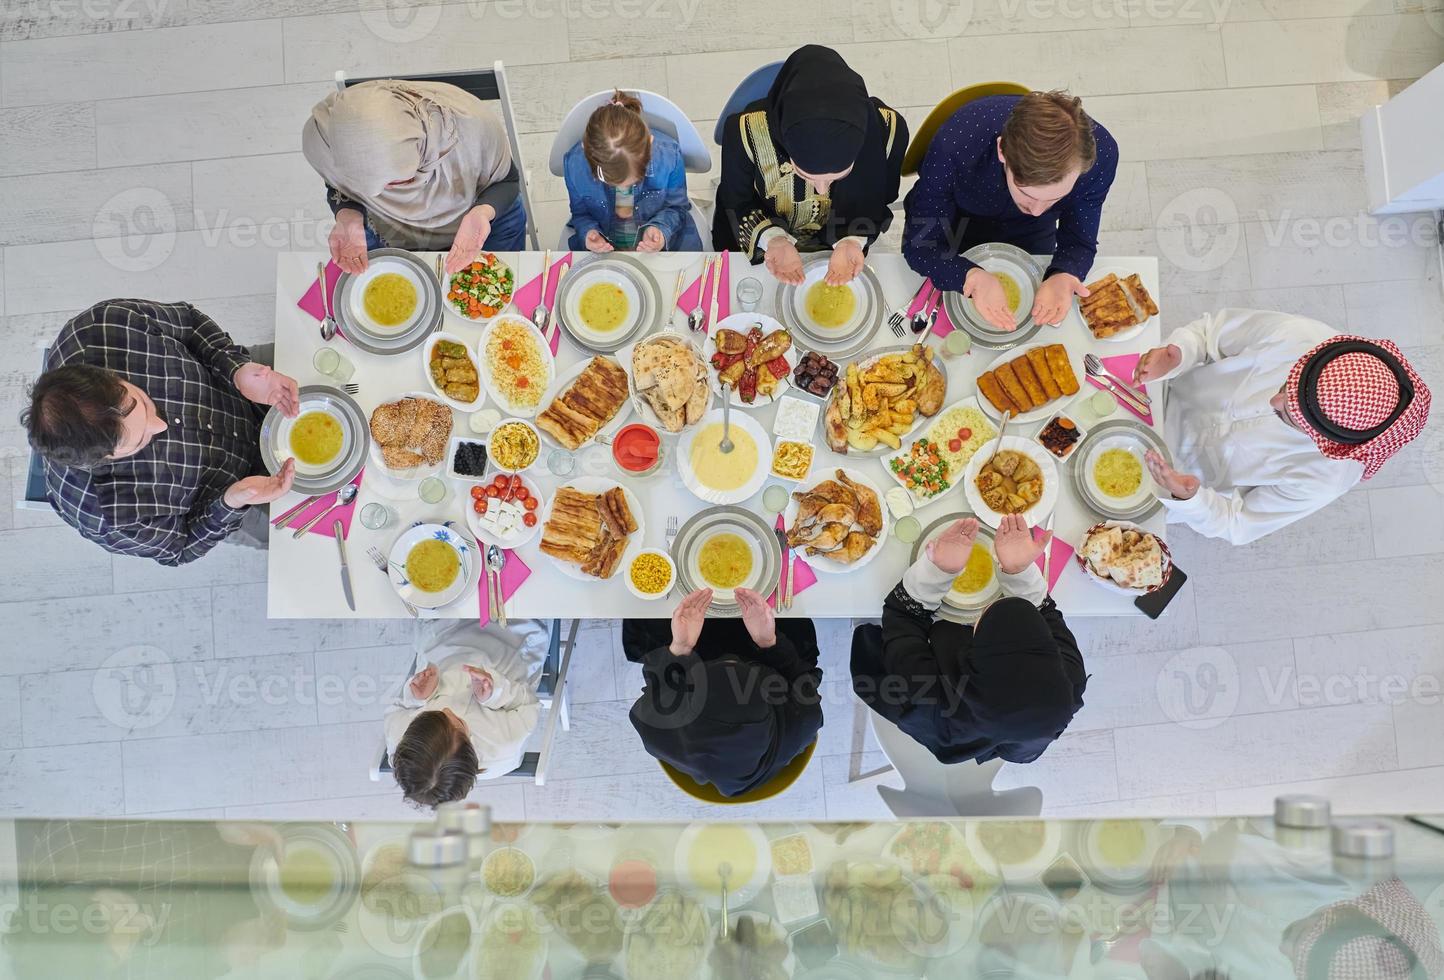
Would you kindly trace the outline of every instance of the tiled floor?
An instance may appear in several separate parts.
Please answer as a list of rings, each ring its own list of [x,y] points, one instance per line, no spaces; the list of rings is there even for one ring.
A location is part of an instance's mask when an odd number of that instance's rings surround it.
[[[0,417],[14,419],[42,347],[74,310],[113,294],[192,299],[245,342],[271,332],[275,252],[318,247],[327,230],[319,183],[297,151],[300,125],[338,67],[355,74],[467,68],[499,56],[507,61],[545,238],[553,240],[564,212],[562,186],[543,166],[555,126],[576,98],[613,84],[668,93],[708,132],[731,86],[749,70],[808,40],[836,44],[879,95],[917,123],[953,87],[998,76],[1073,89],[1120,140],[1124,161],[1104,215],[1103,252],[1161,256],[1166,330],[1222,304],[1285,308],[1403,344],[1435,388],[1444,391],[1444,342],[1438,247],[1427,215],[1374,220],[1365,214],[1356,118],[1444,57],[1444,0],[1234,0],[1230,3],[882,2],[777,4],[758,0],[604,0],[582,4],[491,0],[441,5],[343,0],[163,0],[95,5],[17,0],[0,11]],[[1345,810],[1444,809],[1444,425],[1437,421],[1423,438],[1340,504],[1261,543],[1236,550],[1178,531],[1173,551],[1193,582],[1164,619],[1075,622],[1092,676],[1086,707],[1068,734],[1033,767],[1005,769],[1000,783],[1043,787],[1047,813],[1201,813],[1263,810],[1279,788],[1324,790]],[[263,556],[229,547],[179,571],[104,554],[47,516],[1,508],[0,813],[410,817],[392,788],[367,781],[384,690],[410,658],[407,623],[266,622]],[[574,665],[575,717],[546,788],[508,780],[480,792],[509,817],[684,817],[696,811],[669,786],[628,729],[625,710],[639,683],[608,624],[587,624]],[[848,781],[883,764],[847,690],[848,622],[821,624],[829,679],[823,747],[799,787],[755,816],[882,816],[876,778]],[[100,669],[149,656],[166,709],[120,728],[127,714],[94,690]],[[20,494],[23,439],[10,421],[0,439],[11,495]],[[747,48],[762,33],[774,47]]]

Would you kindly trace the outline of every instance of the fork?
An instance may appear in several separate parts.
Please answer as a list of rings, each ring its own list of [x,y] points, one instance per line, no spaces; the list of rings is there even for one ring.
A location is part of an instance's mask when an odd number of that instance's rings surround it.
[[[355,383],[346,383],[341,385],[341,389],[348,395],[357,395],[359,392],[359,384]]]
[[[679,519],[676,515],[668,517],[666,525],[666,542],[669,550],[679,530]]]
[[[928,280],[924,279],[908,303],[898,308],[890,314],[887,321],[896,337],[901,338],[906,336],[905,324],[908,320],[907,309],[915,303],[923,290],[928,284]]]
[[[375,546],[367,548],[367,554],[380,571],[389,578],[389,562],[385,555]],[[419,618],[418,609],[403,597],[402,602],[409,614],[414,618]]]

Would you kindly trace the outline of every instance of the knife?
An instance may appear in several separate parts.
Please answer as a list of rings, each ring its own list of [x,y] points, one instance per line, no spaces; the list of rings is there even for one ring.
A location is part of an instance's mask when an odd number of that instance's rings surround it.
[[[343,522],[338,519],[333,523],[333,533],[338,545],[341,578],[344,596],[351,611],[356,611],[345,544]]]
[[[791,568],[790,551],[785,532],[782,528],[774,528],[774,532],[781,547],[782,559],[777,590],[777,597],[776,608],[786,608],[783,604],[786,594],[784,590]]]
[[[710,314],[707,319],[705,329],[715,328],[719,302],[718,290],[720,282],[720,275],[723,263],[723,257],[719,254],[713,266],[712,275],[712,288],[710,308]]]
[[[272,526],[277,529],[283,528],[306,508],[319,499],[323,495],[314,495],[305,498],[299,503],[285,512],[272,522]]]
[[[1045,543],[1043,572],[1045,585],[1045,598],[1051,594],[1051,577],[1050,573],[1052,549],[1052,540],[1050,539]],[[1053,530],[1056,511],[1049,514],[1044,530],[1049,532]]]

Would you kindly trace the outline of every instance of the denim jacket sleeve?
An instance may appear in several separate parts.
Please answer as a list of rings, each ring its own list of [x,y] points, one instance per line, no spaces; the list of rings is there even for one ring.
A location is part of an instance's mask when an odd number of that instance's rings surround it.
[[[649,181],[654,181],[654,187],[661,197],[661,207],[644,223],[658,228],[663,234],[668,247],[674,247],[674,241],[686,222],[691,219],[691,207],[687,192],[686,176],[682,156],[673,143],[666,154],[666,167],[658,167],[656,174],[649,174]]]
[[[581,247],[589,231],[595,230],[602,234],[607,220],[607,200],[606,187],[591,171],[579,143],[569,150],[564,159],[564,179],[568,193],[571,213],[570,223],[575,233],[572,247]]]

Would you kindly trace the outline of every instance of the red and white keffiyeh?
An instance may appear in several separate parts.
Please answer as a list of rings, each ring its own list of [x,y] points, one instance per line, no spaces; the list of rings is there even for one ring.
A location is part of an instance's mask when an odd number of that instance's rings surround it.
[[[1328,458],[1356,460],[1364,465],[1363,479],[1370,479],[1388,458],[1419,435],[1428,419],[1431,396],[1428,388],[1393,342],[1350,335],[1338,335],[1309,351],[1292,367],[1284,390],[1290,416]],[[1326,349],[1353,341],[1377,346],[1398,361],[1414,390],[1412,401],[1387,429],[1364,442],[1349,443],[1336,440],[1314,426],[1301,405],[1301,379],[1309,362]],[[1400,399],[1400,385],[1391,367],[1381,358],[1364,350],[1350,350],[1331,358],[1317,374],[1312,386],[1319,410],[1336,428],[1361,432],[1383,425],[1397,409]]]

